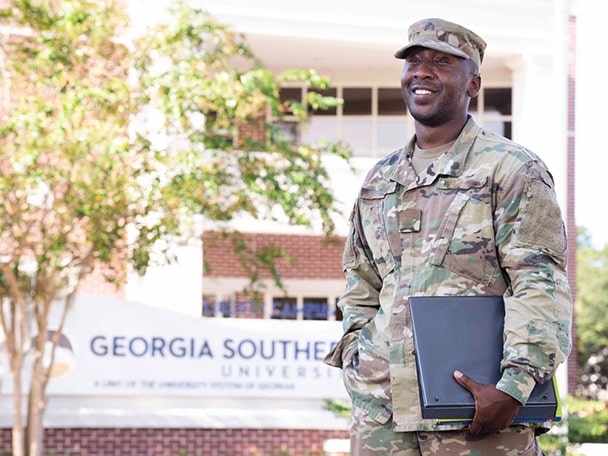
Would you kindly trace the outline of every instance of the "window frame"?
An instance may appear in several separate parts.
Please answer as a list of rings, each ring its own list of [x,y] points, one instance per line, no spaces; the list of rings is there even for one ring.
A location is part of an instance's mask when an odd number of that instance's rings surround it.
[[[371,128],[370,149],[357,149],[353,145],[353,155],[357,157],[376,158],[383,156],[405,145],[414,133],[414,120],[404,105],[403,115],[385,114],[379,115],[379,90],[384,89],[401,89],[397,87],[385,84],[375,84],[371,85],[359,84],[335,84],[331,88],[336,90],[336,96],[343,99],[344,89],[371,89],[371,112],[368,116],[355,114],[345,115],[342,104],[337,107],[335,116],[329,115],[318,116],[321,120],[326,121],[334,117],[336,121],[335,130],[335,140],[349,141],[344,136],[344,120],[369,120]],[[471,113],[478,124],[491,130],[490,123],[498,122],[504,125],[503,132],[508,138],[512,138],[513,124],[513,88],[511,84],[493,84],[486,86],[482,86],[477,97],[477,109]],[[492,89],[509,89],[511,101],[511,114],[494,114],[487,111],[485,103],[485,91]],[[401,145],[398,141],[383,148],[379,136],[379,127],[382,122],[394,121],[403,122],[404,133]],[[299,127],[296,141],[299,145],[307,140],[307,132],[310,128],[310,123]],[[307,87],[300,85],[286,85],[285,88],[289,89],[300,88],[301,101],[305,106]],[[289,123],[296,121],[293,116],[287,115],[279,121]]]
[[[235,294],[231,293],[223,294],[203,293],[202,300],[201,316],[208,318],[248,318],[252,317],[257,318],[261,317],[264,319],[300,321],[333,321],[342,319],[341,311],[337,307],[338,296],[324,293],[311,294],[307,292],[297,293],[282,294],[270,292],[263,293],[262,309],[261,316],[256,310],[253,302],[237,302]],[[327,305],[327,318],[305,318],[304,306],[305,300],[317,299],[326,301]],[[274,315],[275,303],[276,300],[293,300],[296,302],[297,310],[295,318],[283,318]],[[249,307],[248,311],[243,311],[244,307]],[[229,308],[228,312],[225,312],[227,306]]]

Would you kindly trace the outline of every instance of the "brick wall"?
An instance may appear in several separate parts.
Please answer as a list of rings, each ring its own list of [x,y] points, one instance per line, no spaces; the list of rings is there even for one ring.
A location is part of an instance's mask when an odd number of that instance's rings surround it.
[[[101,428],[51,428],[45,430],[45,456],[219,456],[308,456],[323,455],[323,442],[328,439],[348,439],[348,432],[336,430],[290,430],[268,429],[201,429]],[[0,451],[10,451],[11,429],[0,429]]]
[[[240,124],[238,128],[239,134],[239,138],[245,138],[250,141],[266,142],[266,130],[264,122],[265,122],[266,113],[265,110],[261,110],[256,119],[251,119],[249,123]]]
[[[576,156],[575,145],[575,98],[576,42],[576,17],[571,17],[569,22],[568,83],[568,132],[567,173],[568,177],[567,202],[567,215],[566,226],[568,237],[569,256],[568,261],[568,276],[571,287],[573,301],[576,302],[576,254],[577,244],[575,210],[575,160]],[[573,313],[572,337],[573,341],[573,349],[567,362],[568,380],[568,393],[575,394],[578,378],[578,361],[576,329],[576,317]]]
[[[284,249],[291,259],[291,262],[281,258],[275,261],[282,279],[344,279],[341,260],[344,243],[344,238],[335,238],[329,239],[324,236],[257,233],[241,233],[248,247],[254,249],[271,246]],[[208,277],[249,277],[249,273],[243,269],[232,247],[233,238],[224,236],[219,232],[205,232],[203,237],[204,259],[209,268]],[[268,270],[260,270],[260,278],[267,279],[271,277]]]

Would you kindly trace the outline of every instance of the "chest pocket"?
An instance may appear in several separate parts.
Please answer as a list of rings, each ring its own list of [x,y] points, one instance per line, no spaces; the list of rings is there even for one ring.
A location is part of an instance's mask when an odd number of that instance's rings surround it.
[[[429,257],[430,264],[447,268],[452,272],[472,280],[481,285],[490,286],[498,279],[502,282],[496,250],[494,231],[492,201],[492,193],[486,176],[480,179],[462,178],[455,179],[445,178],[438,180],[435,189],[442,198],[451,197],[450,202],[434,237]],[[497,284],[500,289],[503,284]]]
[[[375,263],[382,278],[395,269],[396,258],[400,255],[399,216],[396,192],[397,182],[388,182],[384,185],[372,188],[362,188],[360,196],[360,206],[362,227]]]

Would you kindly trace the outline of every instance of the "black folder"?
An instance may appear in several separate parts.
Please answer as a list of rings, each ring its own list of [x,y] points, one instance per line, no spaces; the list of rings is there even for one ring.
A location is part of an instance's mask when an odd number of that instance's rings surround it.
[[[474,415],[474,400],[471,393],[453,379],[453,372],[457,369],[479,383],[494,384],[501,378],[500,364],[503,357],[504,301],[500,296],[422,296],[409,298],[419,381],[422,418],[435,419],[437,424],[447,424],[457,422],[470,422]],[[560,421],[561,411],[556,382],[552,380],[536,386],[526,404],[521,408],[515,422],[529,422]]]

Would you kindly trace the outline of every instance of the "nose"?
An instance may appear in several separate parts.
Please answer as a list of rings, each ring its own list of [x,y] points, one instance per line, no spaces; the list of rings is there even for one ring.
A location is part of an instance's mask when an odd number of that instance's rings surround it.
[[[433,69],[432,62],[427,59],[422,59],[416,66],[414,70],[414,77],[421,79],[432,77],[433,73]]]

